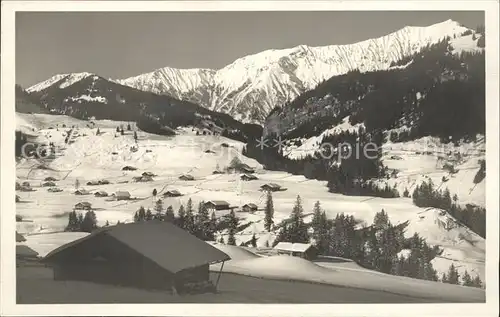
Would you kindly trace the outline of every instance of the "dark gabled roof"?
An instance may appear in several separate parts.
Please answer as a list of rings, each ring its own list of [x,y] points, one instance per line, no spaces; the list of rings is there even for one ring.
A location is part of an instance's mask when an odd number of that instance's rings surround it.
[[[105,235],[118,241],[126,245],[130,248],[146,257],[172,273],[176,273],[184,269],[230,260],[229,256],[218,249],[192,235],[186,231],[169,222],[155,221],[131,223],[101,228],[89,235],[60,247],[47,254],[44,260],[49,262],[53,256],[84,241],[91,239],[97,236]]]
[[[243,207],[247,206],[251,208],[258,208],[258,206],[256,204],[252,203],[248,203],[244,205],[243,206]]]
[[[281,188],[281,186],[275,183],[268,183],[263,185],[260,187],[264,187],[268,186],[266,187],[277,188]]]
[[[175,190],[168,190],[163,194],[165,195],[169,193],[178,195],[182,195],[181,194],[178,190],[173,189]]]
[[[209,201],[208,201],[204,204],[212,204],[218,206],[227,206],[225,205],[229,206],[229,203],[225,201],[219,200],[211,200]]]
[[[35,251],[29,247],[25,245],[16,245],[16,256],[23,257],[29,257],[31,258],[38,257],[39,253]]]
[[[19,234],[16,230],[16,242],[22,242],[26,241],[26,239],[23,235]]]

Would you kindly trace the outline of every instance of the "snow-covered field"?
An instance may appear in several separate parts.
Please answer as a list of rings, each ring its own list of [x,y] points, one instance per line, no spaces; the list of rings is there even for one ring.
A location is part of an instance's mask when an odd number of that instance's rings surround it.
[[[266,197],[259,190],[261,185],[271,182],[287,187],[286,191],[273,193],[276,223],[289,217],[297,194],[301,196],[306,214],[312,211],[314,203],[319,200],[330,218],[341,212],[350,214],[371,224],[376,213],[384,209],[393,223],[410,222],[406,233],[409,237],[416,231],[431,244],[443,246],[444,254],[434,260],[435,267],[441,275],[453,261],[461,274],[466,268],[473,276],[478,273],[484,282],[485,240],[465,228],[458,226],[450,216],[435,209],[425,209],[414,206],[409,198],[390,199],[363,197],[352,197],[329,193],[324,182],[312,180],[282,172],[264,171],[256,161],[241,156],[242,143],[216,136],[198,136],[189,128],[180,129],[176,137],[153,136],[139,131],[138,149],[135,153],[129,149],[134,145],[133,132],[128,131],[122,136],[116,132],[116,125],[127,123],[95,120],[95,128],[88,122],[64,116],[17,114],[17,125],[34,127],[41,141],[52,142],[64,151],[47,165],[52,169],[37,169],[38,162],[31,159],[21,160],[16,167],[18,182],[28,181],[37,191],[17,193],[22,201],[16,204],[16,213],[32,222],[17,222],[17,230],[28,235],[27,240],[48,247],[68,240],[49,234],[33,235],[37,233],[60,231],[67,225],[67,215],[76,203],[83,201],[91,202],[100,224],[132,221],[135,212],[141,206],[153,209],[152,191],[156,188],[160,197],[166,190],[178,189],[184,196],[164,199],[164,206],[172,205],[175,211],[191,197],[195,206],[202,200],[225,200],[234,206],[241,206],[247,203],[256,203],[262,210]],[[264,232],[263,211],[259,209],[255,214],[237,213],[241,224],[250,223],[247,228],[236,234],[237,243],[249,241],[254,233],[258,239],[258,246],[263,246],[274,239],[274,234]],[[258,180],[246,182],[240,181],[238,174],[212,174],[216,167],[225,168],[234,156],[240,156],[242,161],[255,168]],[[395,160],[392,167],[414,157],[406,168],[430,169],[432,164],[425,155],[408,155],[402,160]],[[93,192],[104,189],[110,195],[117,191],[128,191],[135,200],[119,201],[95,197]],[[56,184],[63,192],[51,193],[41,185],[47,176],[57,178]],[[139,176],[146,171],[159,175],[151,182],[137,183],[132,181],[132,177]],[[73,125],[77,126],[72,144],[64,145],[64,133]],[[91,190],[92,195],[78,196],[73,194],[77,178],[83,188]],[[111,184],[87,187],[86,182],[106,178]],[[456,181],[451,178],[448,184],[455,182],[458,190],[468,191],[469,188],[460,189],[461,175],[459,170]],[[182,181],[177,178],[186,172],[194,176],[195,181]],[[323,272],[326,266],[315,265],[311,272]],[[137,171],[121,171],[125,165],[137,167]],[[96,137],[97,126],[102,134]],[[228,143],[230,147],[222,147],[221,143]],[[216,153],[204,153],[209,148]],[[479,184],[473,192],[485,185]],[[60,128],[64,122],[68,128]],[[421,173],[417,170],[406,173]],[[220,211],[218,216],[228,212]]]

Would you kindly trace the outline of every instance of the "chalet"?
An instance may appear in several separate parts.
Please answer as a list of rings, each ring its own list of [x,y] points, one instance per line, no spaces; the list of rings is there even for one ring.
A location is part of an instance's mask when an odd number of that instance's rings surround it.
[[[137,170],[137,168],[130,166],[126,166],[121,169],[124,171],[133,171]]]
[[[143,171],[142,176],[151,177],[157,176],[153,173],[149,172],[144,172]]]
[[[55,187],[52,187],[50,188],[46,191],[54,193],[58,192],[62,192],[63,190],[59,188]]]
[[[255,173],[255,170],[246,164],[242,164],[239,168],[240,171],[248,174]]]
[[[20,244],[16,246],[16,260],[27,261],[37,261],[38,259],[39,253],[35,251],[26,245]]]
[[[181,175],[179,178],[180,180],[187,181],[193,181],[194,179],[194,177],[193,176],[188,174],[183,174],[185,175]]]
[[[242,211],[246,212],[250,212],[251,213],[257,211],[258,207],[256,204],[252,203],[249,203],[242,206]]]
[[[86,183],[88,184],[86,185],[91,186],[95,186],[100,185],[99,181],[90,181]]]
[[[279,255],[285,254],[287,255],[300,257],[309,260],[315,259],[317,255],[317,251],[315,247],[310,244],[301,243],[279,242],[274,248],[275,252],[276,250]]]
[[[153,181],[153,178],[150,176],[137,176],[132,179],[136,182],[149,182]]]
[[[117,192],[112,195],[117,199],[115,200],[129,200],[131,198],[131,194],[127,191],[117,191]]]
[[[97,197],[107,197],[108,195],[108,193],[104,191],[99,191],[95,193],[94,196]]]
[[[263,185],[259,188],[264,191],[270,191],[272,192],[284,190],[280,185],[273,183],[268,183]]]
[[[241,180],[246,181],[256,180],[259,179],[255,176],[251,174],[242,174],[240,177]]]
[[[25,242],[26,240],[26,239],[23,235],[19,234],[16,230],[16,243],[19,242]]]
[[[111,226],[101,228],[84,237],[64,245],[54,250],[45,256],[41,261],[53,269],[54,280],[65,281],[84,281],[103,284],[119,285],[147,289],[169,290],[183,293],[215,291],[217,286],[210,281],[209,266],[216,263],[224,262],[231,259],[228,255],[170,222],[154,221],[130,223]],[[161,243],[151,243],[154,241],[161,241]]]
[[[49,182],[54,182],[58,180],[53,177],[46,177],[44,180],[44,181]]]
[[[91,193],[88,190],[84,189],[79,189],[75,191],[74,194],[77,195],[88,195]]]
[[[177,190],[170,190],[166,191],[163,195],[165,197],[178,197],[183,195]]]
[[[90,203],[88,202],[80,202],[78,203],[74,206],[75,211],[76,210],[88,210],[92,209],[92,207]]]
[[[49,181],[50,182],[46,182],[41,185],[44,187],[53,187],[57,185],[53,182]]]
[[[224,174],[224,172],[219,170],[216,170],[211,173],[215,175],[221,174]]]
[[[100,180],[98,182],[99,185],[106,185],[111,183],[107,180],[105,179],[104,179]]]
[[[22,185],[22,187],[30,188],[31,187],[29,182],[23,182]]]
[[[211,200],[213,201],[209,201],[204,204],[205,208],[210,211],[221,210],[226,210],[230,209],[230,206],[228,202],[220,200]]]
[[[215,154],[215,152],[209,149],[207,150],[205,150],[204,153]]]

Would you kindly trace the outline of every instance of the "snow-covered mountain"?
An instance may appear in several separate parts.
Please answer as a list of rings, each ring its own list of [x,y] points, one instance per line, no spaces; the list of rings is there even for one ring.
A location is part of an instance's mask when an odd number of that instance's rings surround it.
[[[267,50],[256,54],[243,57],[218,70],[200,69],[185,69],[162,68],[146,74],[115,81],[138,89],[168,95],[196,103],[215,111],[227,113],[241,121],[262,123],[267,115],[274,107],[283,105],[305,91],[313,88],[323,81],[334,76],[344,74],[352,70],[371,71],[389,68],[391,64],[417,52],[428,45],[433,44],[448,36],[454,38],[470,30],[451,20],[425,27],[406,27],[398,31],[382,37],[347,45],[334,45],[319,47],[311,47],[303,45],[288,49],[274,50]]]

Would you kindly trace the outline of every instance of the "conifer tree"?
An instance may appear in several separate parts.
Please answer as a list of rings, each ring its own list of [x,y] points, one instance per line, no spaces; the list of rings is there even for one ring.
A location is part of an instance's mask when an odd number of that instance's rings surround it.
[[[178,217],[176,221],[178,226],[183,229],[186,229],[186,213],[183,205],[182,204],[179,208],[178,213]]]
[[[164,220],[163,217],[163,210],[164,206],[163,205],[163,201],[160,199],[158,199],[155,204],[154,210],[156,211],[154,218],[158,220]]]
[[[446,283],[453,284],[459,284],[459,280],[460,276],[458,272],[453,263],[452,263],[449,268],[446,278]]]
[[[227,243],[229,245],[236,245],[235,234],[235,230],[233,228],[229,228],[228,233],[229,231]]]
[[[251,242],[250,242],[252,246],[252,247],[256,248],[257,246],[257,240],[255,234],[253,234],[252,237]]]
[[[472,281],[472,285],[473,287],[482,288],[484,286],[479,276],[477,274],[476,276]]]
[[[150,209],[148,208],[146,212],[145,220],[148,221],[152,220],[153,219],[153,215]]]
[[[304,213],[300,196],[297,196],[295,204],[291,213],[289,231],[290,229],[290,239],[292,240],[287,242],[298,243],[309,243],[309,238],[307,230],[307,227],[304,222],[303,217]]]
[[[225,243],[223,236],[221,234],[219,241],[218,242],[222,244],[226,244]]]
[[[81,224],[81,231],[84,232],[91,232],[97,229],[97,219],[95,214],[94,211],[90,210],[91,211],[87,211],[83,219],[83,221]]]
[[[127,128],[128,131],[131,131],[131,127],[130,123],[128,123]]]
[[[175,216],[174,211],[172,206],[168,206],[166,212],[165,217],[165,221],[172,222],[176,221],[175,220]]]
[[[267,194],[265,209],[264,227],[269,233],[274,223],[273,217],[274,219],[274,210],[272,194],[270,191]]]
[[[146,212],[143,206],[141,206],[138,211],[137,214],[138,214],[137,217],[137,221],[145,221],[146,219]]]
[[[465,286],[473,286],[473,282],[472,279],[467,270],[466,269],[462,277],[462,285]]]
[[[107,219],[105,225],[106,227],[110,225],[108,220]]]
[[[191,233],[194,234],[195,230],[194,215],[192,199],[190,197],[186,205],[185,228],[185,230],[186,230]]]
[[[117,126],[116,131],[117,132],[119,133],[120,132],[120,128],[121,127]]]

